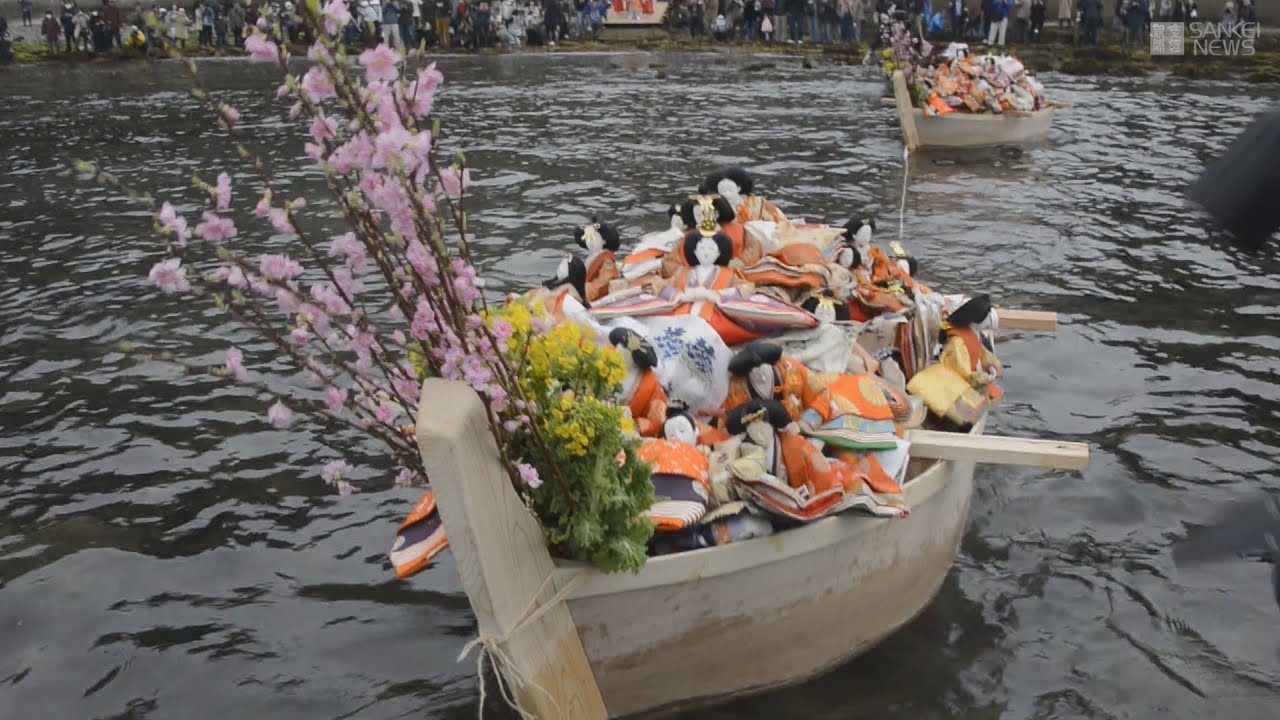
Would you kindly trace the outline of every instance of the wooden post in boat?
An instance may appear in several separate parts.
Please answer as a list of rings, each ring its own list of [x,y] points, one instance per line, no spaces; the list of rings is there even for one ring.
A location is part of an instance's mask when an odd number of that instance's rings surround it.
[[[911,457],[996,464],[1010,464],[1079,471],[1086,470],[1089,462],[1089,445],[1082,443],[988,435],[934,431],[915,429],[907,434]]]
[[[1051,332],[1056,332],[1058,324],[1057,319],[1057,313],[1052,312],[996,308],[999,327],[1005,329]]]
[[[909,90],[906,84],[905,77],[901,70],[895,70],[892,77],[896,104],[899,112],[904,142],[909,152],[914,152],[920,147],[920,143],[915,124],[914,108],[912,104]]]
[[[463,585],[478,621],[480,635],[499,638],[499,645],[528,685],[523,685],[508,674],[506,678],[522,708],[539,718],[597,720],[609,717],[568,606],[562,600],[529,623],[527,619],[558,593],[553,581],[547,580],[555,569],[537,521],[511,488],[510,481],[498,459],[498,450],[489,430],[484,407],[476,392],[463,383],[429,379],[424,382],[416,425],[417,440]]]

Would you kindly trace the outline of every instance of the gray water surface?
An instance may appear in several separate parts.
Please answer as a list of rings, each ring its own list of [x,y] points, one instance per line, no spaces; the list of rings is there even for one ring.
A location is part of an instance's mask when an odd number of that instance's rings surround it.
[[[175,351],[192,364],[220,364],[227,344],[240,344],[257,373],[285,372],[253,336],[196,300],[158,294],[145,277],[160,255],[149,217],[71,171],[74,159],[90,159],[160,197],[186,196],[191,174],[249,176],[194,102],[179,64],[21,67],[0,72],[0,568],[0,718],[473,718],[479,703],[474,662],[454,663],[476,626],[450,556],[407,582],[396,581],[385,558],[396,527],[421,492],[392,486],[393,468],[361,441],[299,426],[279,432],[265,423],[266,399],[240,387],[127,357],[116,349],[121,340]],[[1104,80],[1046,75],[1050,89],[1077,108],[1060,115],[1050,142],[1024,147],[913,156],[903,242],[921,259],[920,277],[937,289],[990,293],[1001,304],[1063,313],[1057,335],[1007,334],[998,349],[1007,366],[1006,396],[988,431],[1088,441],[1095,450],[1083,475],[1006,467],[980,468],[971,518],[955,568],[925,614],[874,651],[809,684],[687,714],[689,718],[1272,718],[1280,695],[1280,616],[1269,595],[1269,567],[1248,557],[1191,571],[1174,569],[1169,545],[1226,504],[1277,485],[1280,287],[1275,256],[1252,257],[1204,240],[1205,228],[1180,200],[1181,188],[1257,113],[1276,101],[1275,91],[1165,78]],[[575,224],[595,216],[620,223],[628,240],[665,225],[664,206],[690,193],[705,170],[734,161],[756,169],[760,190],[794,217],[837,223],[866,210],[880,217],[882,241],[895,237],[903,173],[900,138],[877,76],[853,67],[802,68],[797,59],[612,54],[446,58],[440,103],[450,148],[465,148],[477,182],[473,221],[481,268],[497,289],[522,289],[549,275]],[[304,130],[283,119],[271,69],[239,61],[209,61],[200,66],[213,88],[226,93],[288,185],[315,198],[321,180],[300,161]],[[329,439],[357,465],[362,493],[340,499],[320,479]],[[274,242],[245,212],[237,244],[260,251]],[[252,208],[248,184],[237,187],[239,208]]]

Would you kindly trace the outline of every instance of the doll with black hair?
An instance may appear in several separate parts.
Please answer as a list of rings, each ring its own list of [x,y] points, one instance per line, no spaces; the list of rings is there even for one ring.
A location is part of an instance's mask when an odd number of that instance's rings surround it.
[[[634,330],[619,327],[611,330],[608,335],[608,341],[622,354],[626,375],[622,383],[621,400],[627,404],[639,435],[643,437],[659,437],[668,412],[668,397],[655,371],[658,364],[658,356],[651,344]]]
[[[907,384],[907,392],[923,398],[929,410],[935,415],[961,430],[971,427],[991,403],[997,402],[1003,392],[993,383],[1002,373],[1002,367],[992,348],[982,337],[983,325],[991,320],[992,308],[988,295],[980,295],[969,300],[945,316],[939,340],[943,347],[938,360],[912,376]]]
[[[664,277],[671,277],[681,268],[691,265],[686,247],[697,240],[698,235],[723,234],[731,241],[730,264],[737,268],[753,265],[764,255],[763,248],[757,239],[747,234],[742,224],[737,222],[732,206],[721,196],[713,194],[693,195],[679,207],[684,224],[690,229],[663,262],[662,273]]]
[[[600,223],[593,218],[593,223],[575,228],[574,241],[586,251],[585,264],[585,289],[587,302],[594,302],[608,294],[610,283],[621,276],[616,261],[615,253],[619,250],[621,239],[618,229],[610,223]]]
[[[684,217],[681,212],[681,203],[669,205],[666,211],[669,227],[665,230],[645,234],[631,251],[620,263],[622,276],[627,281],[634,284],[647,276],[660,274],[665,257],[673,251],[690,229],[685,223]]]
[[[637,451],[637,458],[651,466],[656,499],[643,516],[655,522],[657,532],[677,532],[694,526],[707,512],[710,486],[710,462],[706,453],[698,446],[697,423],[692,415],[680,408],[669,408],[661,428],[662,438],[643,441]]]
[[[715,171],[705,177],[698,191],[704,194],[717,194],[726,199],[733,208],[737,222],[765,221],[783,225],[790,225],[789,221],[785,214],[772,203],[761,196],[753,194],[755,187],[754,178],[742,167],[734,166]]]
[[[793,420],[809,427],[820,426],[834,417],[830,396],[822,384],[814,381],[808,368],[796,359],[784,356],[780,345],[764,341],[754,341],[742,346],[730,361],[729,368],[731,376],[725,407],[727,412],[756,400],[778,401]]]

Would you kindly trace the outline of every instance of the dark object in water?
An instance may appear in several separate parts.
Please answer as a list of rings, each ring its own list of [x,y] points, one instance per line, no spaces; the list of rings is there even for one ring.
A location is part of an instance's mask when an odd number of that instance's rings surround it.
[[[1230,232],[1239,246],[1257,251],[1280,225],[1280,203],[1276,203],[1276,189],[1280,184],[1280,107],[1260,116],[1234,140],[1223,155],[1208,167],[1188,190],[1188,198],[1211,215],[1218,225]]]
[[[1272,563],[1273,590],[1277,604],[1280,605],[1280,500],[1268,493],[1262,500],[1235,504],[1226,509],[1213,524],[1193,530],[1186,539],[1176,544],[1173,551],[1174,564],[1184,565],[1208,562],[1239,554],[1265,552]]]

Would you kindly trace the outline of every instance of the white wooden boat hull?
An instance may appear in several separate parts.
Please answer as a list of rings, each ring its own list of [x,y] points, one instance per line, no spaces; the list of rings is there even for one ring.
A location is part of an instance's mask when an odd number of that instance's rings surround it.
[[[932,601],[955,559],[967,519],[973,487],[974,463],[939,461],[907,483],[904,489],[912,513],[906,519],[881,519],[850,512],[771,536],[726,546],[652,558],[639,575],[606,574],[561,562],[559,567],[587,573],[567,602],[607,709],[614,718],[673,705],[801,682],[864,652],[913,619]],[[982,433],[985,417],[973,432]]]
[[[910,150],[932,147],[939,148],[967,148],[1033,142],[1046,138],[1050,133],[1055,111],[1052,107],[1030,113],[974,114],[957,112],[942,116],[925,115],[924,111],[911,105],[909,93],[901,71],[895,71],[892,81],[904,142]]]
[[[945,116],[926,116],[922,110],[913,108],[915,125],[921,147],[963,148],[1032,142],[1045,139],[1051,131],[1054,109],[1050,108],[1032,113],[1025,116],[953,113]]]

